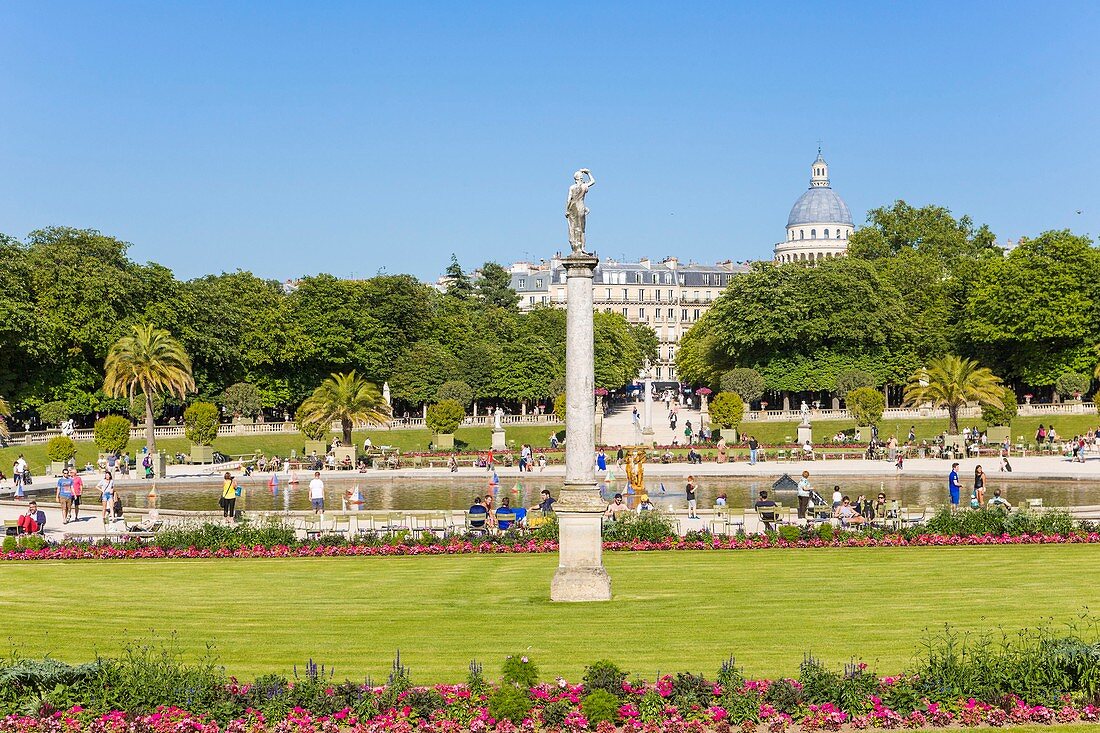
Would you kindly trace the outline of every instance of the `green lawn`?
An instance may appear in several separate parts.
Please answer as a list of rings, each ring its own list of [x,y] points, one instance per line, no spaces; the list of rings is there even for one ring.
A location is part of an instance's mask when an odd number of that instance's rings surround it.
[[[973,548],[791,550],[726,552],[611,553],[604,557],[613,579],[614,601],[602,604],[551,604],[546,598],[557,555],[180,561],[29,562],[0,564],[0,635],[21,644],[26,655],[50,654],[69,661],[86,660],[96,652],[116,654],[123,639],[177,637],[177,644],[193,659],[212,641],[230,673],[248,676],[267,671],[285,672],[309,658],[336,667],[338,676],[383,678],[398,647],[418,682],[459,681],[473,657],[495,675],[503,656],[519,651],[534,656],[545,678],[560,674],[578,680],[585,664],[606,656],[637,674],[690,670],[713,674],[730,653],[754,676],[793,674],[806,651],[835,664],[861,657],[883,673],[903,671],[926,628],[948,623],[964,629],[1015,628],[1048,620],[1069,621],[1086,607],[1100,607],[1100,588],[1091,576],[1100,548],[1085,546],[1008,546]]]

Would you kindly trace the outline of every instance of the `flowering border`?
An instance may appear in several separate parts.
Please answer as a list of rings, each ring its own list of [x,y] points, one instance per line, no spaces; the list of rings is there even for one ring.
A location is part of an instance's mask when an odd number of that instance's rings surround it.
[[[201,548],[164,548],[153,545],[134,547],[100,544],[69,543],[37,549],[26,548],[0,553],[0,561],[146,559],[266,558],[373,556],[407,556],[552,553],[558,550],[558,541],[543,539],[520,539],[514,542],[478,542],[453,539],[437,543],[399,542],[379,545],[359,544],[330,545],[309,542],[294,546],[283,545],[209,549]],[[820,538],[791,540],[763,535],[744,537],[714,537],[708,540],[666,539],[660,540],[604,541],[604,551],[684,551],[904,547],[942,547],[1023,545],[1100,544],[1100,533],[1091,533],[954,536],[924,534],[909,538],[894,533],[881,537],[847,536],[826,540]]]

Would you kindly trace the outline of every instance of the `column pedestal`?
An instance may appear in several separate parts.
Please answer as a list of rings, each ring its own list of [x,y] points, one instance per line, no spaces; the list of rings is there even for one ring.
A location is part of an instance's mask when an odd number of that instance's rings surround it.
[[[495,451],[502,451],[508,449],[505,432],[503,429],[494,429],[492,432],[492,439],[491,448]]]
[[[600,496],[598,485],[593,484],[567,485],[555,505],[559,529],[559,564],[551,583],[551,600],[565,602],[605,601],[611,599],[611,586],[610,577],[602,565],[602,523],[606,505]]]

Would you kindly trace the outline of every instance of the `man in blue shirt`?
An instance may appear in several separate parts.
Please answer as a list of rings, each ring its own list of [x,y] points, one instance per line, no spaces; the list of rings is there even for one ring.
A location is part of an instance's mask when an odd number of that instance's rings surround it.
[[[470,529],[481,531],[486,530],[486,519],[488,515],[487,508],[482,504],[481,497],[477,496],[468,511]]]
[[[56,498],[61,507],[63,518],[63,523],[68,523],[72,508],[73,498],[73,481],[70,475],[69,469],[66,468],[57,482]]]
[[[960,501],[960,492],[961,486],[958,471],[959,463],[952,463],[951,471],[949,475],[949,483],[950,501],[953,509],[957,509]]]

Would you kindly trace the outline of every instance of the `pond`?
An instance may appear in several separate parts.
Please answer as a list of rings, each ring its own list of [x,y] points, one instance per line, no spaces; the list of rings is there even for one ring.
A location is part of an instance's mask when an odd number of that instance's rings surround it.
[[[358,485],[366,510],[421,510],[466,509],[474,497],[489,490],[488,478],[465,476],[357,480],[353,477],[326,477],[326,507],[339,510],[343,494]],[[814,487],[828,501],[835,484],[854,501],[860,494],[875,497],[880,490],[908,507],[936,506],[948,500],[945,480],[901,477],[887,479],[833,477],[820,479]],[[1100,481],[1042,480],[1006,480],[992,473],[987,480],[987,497],[998,487],[1012,504],[1040,497],[1046,506],[1100,505]],[[712,507],[716,496],[725,491],[731,507],[749,507],[761,489],[770,490],[773,499],[792,506],[796,501],[794,490],[772,490],[772,481],[733,477],[703,477],[699,482],[699,507]],[[256,511],[309,508],[307,482],[288,487],[282,483],[274,493],[264,477],[241,478],[243,491],[236,508]],[[158,506],[167,509],[217,511],[221,482],[158,487]],[[538,503],[540,491],[545,487],[557,498],[562,486],[562,478],[531,476],[500,475],[500,486],[494,490],[498,506],[502,497],[510,496],[515,506],[532,506]],[[686,509],[683,479],[665,478],[663,495],[660,479],[646,481],[651,500],[661,509]],[[126,506],[147,507],[146,489],[122,489],[120,493]],[[624,489],[625,482],[619,481],[602,486],[606,497]],[[964,502],[970,491],[963,476]]]

